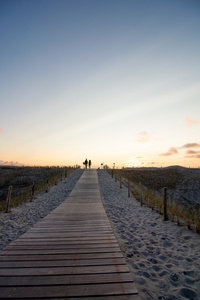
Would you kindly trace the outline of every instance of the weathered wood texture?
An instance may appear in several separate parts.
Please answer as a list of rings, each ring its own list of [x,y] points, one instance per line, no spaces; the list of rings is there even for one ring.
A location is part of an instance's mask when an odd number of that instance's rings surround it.
[[[86,170],[82,176],[68,198],[58,207],[26,233],[6,247],[0,254],[0,298],[23,299],[74,299],[78,298],[91,299],[140,299],[132,277],[127,266],[109,222],[101,200],[96,170]]]

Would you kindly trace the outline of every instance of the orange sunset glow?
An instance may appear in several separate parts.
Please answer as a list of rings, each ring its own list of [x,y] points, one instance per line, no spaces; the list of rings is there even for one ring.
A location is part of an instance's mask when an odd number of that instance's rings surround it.
[[[128,1],[91,1],[48,0],[38,1],[4,1],[0,2],[1,45],[0,98],[1,107],[0,114],[0,165],[82,165],[85,159],[92,159],[92,167],[98,168],[103,164],[112,167],[114,162],[116,167],[162,167],[173,165],[198,168],[200,164],[200,46],[199,40],[200,20],[200,5],[198,1],[171,1]]]

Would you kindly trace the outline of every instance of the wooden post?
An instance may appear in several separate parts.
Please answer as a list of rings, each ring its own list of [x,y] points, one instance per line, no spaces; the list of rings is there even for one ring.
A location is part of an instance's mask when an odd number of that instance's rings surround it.
[[[114,172],[113,168],[112,171],[112,177],[113,179]]]
[[[121,174],[120,177],[120,189],[122,189],[122,185]]]
[[[5,212],[8,213],[11,211],[10,206],[11,197],[12,191],[12,186],[9,186],[8,193],[6,201],[6,208]]]
[[[130,199],[130,181],[128,179],[128,196]]]
[[[31,203],[34,197],[35,187],[35,181],[33,181],[31,193],[31,201],[30,199]]]
[[[165,186],[163,189],[163,209],[164,221],[167,221],[168,220],[167,211],[167,189]]]
[[[49,180],[47,179],[46,192],[47,194],[48,190],[48,186]]]
[[[140,201],[141,207],[143,205],[142,192],[141,186],[141,182],[139,182],[139,189],[140,197]]]

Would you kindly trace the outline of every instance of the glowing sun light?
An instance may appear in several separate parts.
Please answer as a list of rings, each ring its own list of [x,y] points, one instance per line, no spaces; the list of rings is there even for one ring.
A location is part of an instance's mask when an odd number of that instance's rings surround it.
[[[138,167],[142,166],[142,164],[139,160],[139,159],[131,157],[126,163],[126,167]]]

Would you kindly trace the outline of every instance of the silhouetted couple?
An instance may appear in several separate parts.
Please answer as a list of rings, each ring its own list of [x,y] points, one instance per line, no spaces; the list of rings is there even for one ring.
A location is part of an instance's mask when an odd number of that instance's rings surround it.
[[[86,169],[87,169],[87,166],[88,164],[90,169],[91,167],[91,160],[89,160],[89,163],[86,157],[84,164]]]

